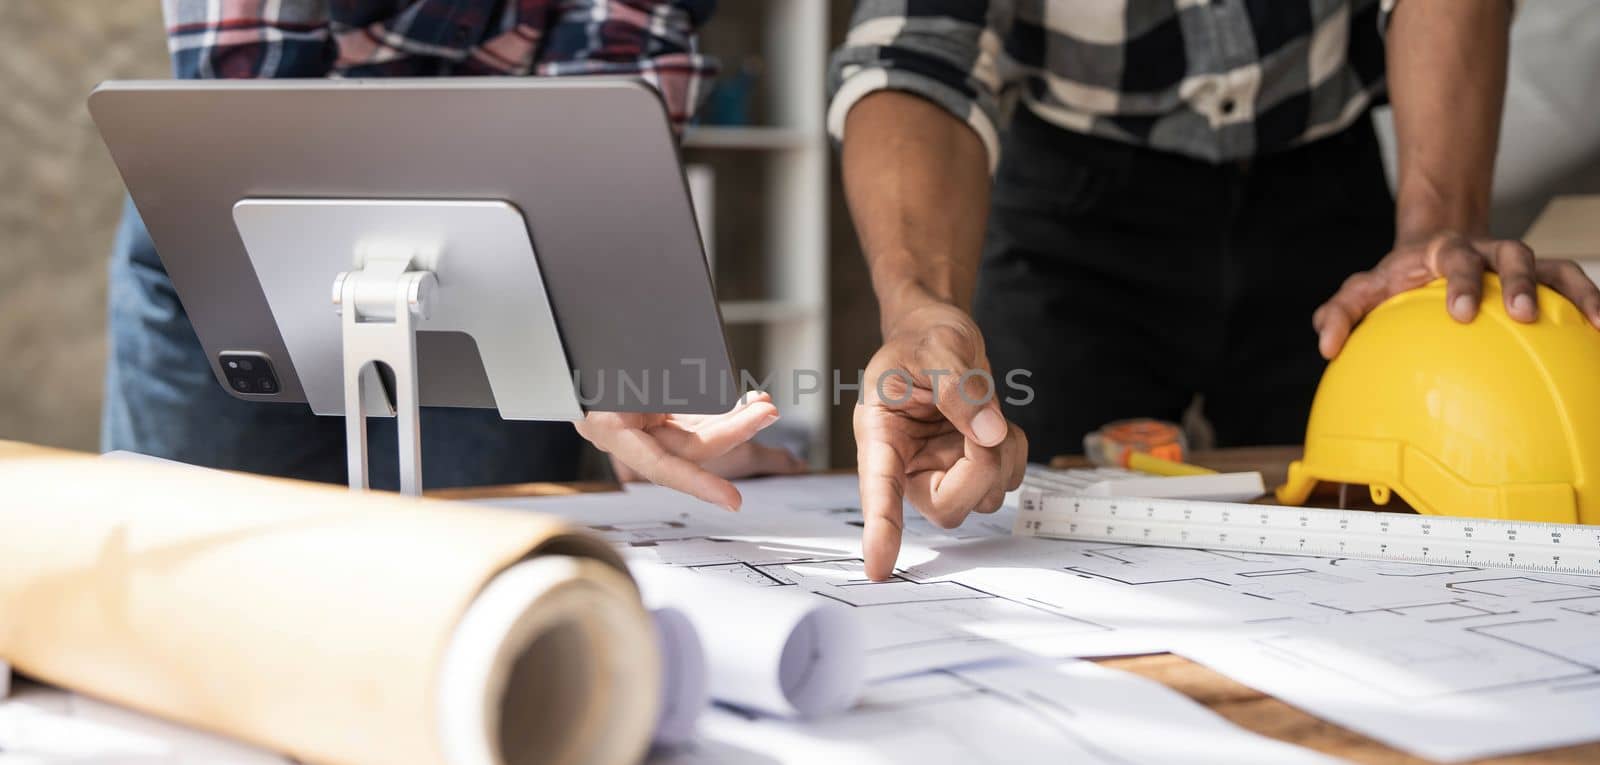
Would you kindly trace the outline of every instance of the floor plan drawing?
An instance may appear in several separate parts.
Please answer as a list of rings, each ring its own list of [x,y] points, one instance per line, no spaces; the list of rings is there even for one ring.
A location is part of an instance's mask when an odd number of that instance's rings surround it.
[[[1016,544],[1022,540],[990,540],[941,548],[935,561],[911,567],[910,574],[931,580],[954,578],[1013,598],[1026,594],[1066,606],[1067,611],[1112,627],[1110,645],[1097,646],[1081,637],[1031,649],[1083,655],[1156,649],[1180,653],[1327,719],[1414,753],[1446,761],[1550,747],[1600,737],[1600,626],[1593,608],[1600,579],[1578,575],[1539,574],[1462,566],[1062,542],[1053,550]]]
[[[1242,730],[1156,682],[1083,662],[1073,661],[1060,664],[1026,664],[939,671],[878,683],[849,715],[807,722],[777,720],[715,709],[703,723],[701,738],[680,750],[657,752],[650,765],[810,765],[821,761],[838,765],[1023,765],[1067,763],[1094,765],[1158,765],[1195,762],[1195,752],[1206,752],[1209,760],[1247,765],[1330,765],[1330,758]]]
[[[1077,617],[1051,605],[1024,598],[1008,598],[959,581],[919,581],[900,575],[879,583],[866,579],[860,558],[789,557],[795,550],[778,548],[776,561],[761,558],[770,548],[748,543],[683,538],[669,542],[652,542],[647,548],[653,560],[675,564],[711,576],[728,577],[759,586],[793,587],[851,608],[860,609],[868,625],[869,678],[880,679],[931,669],[996,659],[1025,659],[1032,655],[1022,647],[1028,641],[1051,641],[1077,635],[1111,633],[1113,628]],[[719,556],[740,552],[744,560],[704,562],[708,550]]]
[[[650,487],[602,500],[579,498],[525,505],[572,518],[618,542],[630,556],[769,586],[793,587],[860,609],[868,615],[869,674],[875,681],[995,660],[1027,661],[1171,651],[1187,656],[1310,712],[1406,751],[1445,761],[1559,746],[1600,737],[1600,577],[1437,564],[1130,545],[1009,536],[1007,510],[953,533],[909,521],[897,576],[884,583],[862,577],[854,477],[843,476],[742,482],[746,509],[734,516]]]

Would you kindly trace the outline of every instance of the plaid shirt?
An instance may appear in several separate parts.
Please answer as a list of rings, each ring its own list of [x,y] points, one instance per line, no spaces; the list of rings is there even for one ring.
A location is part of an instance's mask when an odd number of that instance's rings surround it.
[[[986,144],[993,167],[998,161],[1001,100],[1016,85],[1023,103],[1041,118],[1067,129],[1216,162],[1235,160],[1291,147],[1344,129],[1385,96],[1383,28],[1394,0],[859,0],[847,41],[832,57],[829,131],[840,139],[849,107],[873,90],[894,89],[924,96],[968,123]]]
[[[698,105],[716,63],[698,51],[695,30],[712,14],[717,0],[163,0],[174,71],[178,78],[378,77],[481,75],[629,75],[641,77],[661,91],[671,117],[680,128]]]

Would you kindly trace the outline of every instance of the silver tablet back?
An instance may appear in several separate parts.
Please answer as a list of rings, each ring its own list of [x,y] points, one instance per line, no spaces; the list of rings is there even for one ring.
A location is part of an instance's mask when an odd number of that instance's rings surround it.
[[[625,79],[465,79],[110,82],[89,97],[93,115],[222,384],[225,379],[217,357],[224,352],[258,352],[273,360],[281,385],[277,394],[241,397],[305,403],[303,377],[318,371],[295,369],[234,223],[233,205],[247,198],[500,200],[522,211],[582,400],[593,410],[717,413],[733,406],[738,394],[710,278],[665,111],[656,93],[642,82]],[[493,407],[495,400],[472,337],[458,332],[421,333],[417,341],[423,405]],[[328,259],[348,264],[351,253],[331,249]]]

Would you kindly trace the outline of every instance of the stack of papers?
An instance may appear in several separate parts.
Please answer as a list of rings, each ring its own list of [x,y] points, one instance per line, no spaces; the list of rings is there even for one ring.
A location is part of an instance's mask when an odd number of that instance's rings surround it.
[[[1031,491],[1099,496],[1184,499],[1219,502],[1248,502],[1266,494],[1266,489],[1261,474],[1255,471],[1183,476],[1158,476],[1114,468],[1056,469],[1029,463],[1022,488],[1007,495],[1008,503],[1015,507],[1022,492]]]
[[[854,477],[823,476],[744,481],[745,510],[735,516],[657,487],[639,486],[618,494],[509,501],[513,505],[565,516],[608,537],[635,560],[671,565],[756,586],[797,590],[858,610],[865,618],[868,655],[866,705],[835,719],[784,722],[719,713],[708,720],[692,754],[714,758],[717,741],[778,741],[745,730],[787,731],[848,762],[895,762],[889,742],[913,725],[926,734],[931,707],[898,700],[897,690],[927,683],[965,682],[976,669],[1034,667],[1016,674],[984,675],[984,697],[1011,695],[1037,700],[1035,690],[1008,683],[1070,668],[1074,658],[1166,652],[1182,654],[1318,716],[1424,758],[1452,761],[1552,748],[1600,738],[1600,578],[1454,566],[1089,543],[1010,536],[1013,510],[973,518],[960,529],[941,531],[908,508],[900,572],[887,583],[866,580],[859,555],[861,516]],[[1035,739],[1008,734],[991,740],[1006,762],[1060,761],[1058,743],[1029,750]],[[1192,718],[1170,711],[1189,703],[1177,696],[1125,721],[1131,726],[1168,723],[1168,736],[1183,737]],[[1122,762],[1163,762],[1159,752],[1134,747],[1115,751]],[[1102,708],[1111,701],[1073,694],[1074,683],[1063,680],[1060,691],[1080,706]],[[925,762],[970,762],[970,753],[950,745]],[[851,724],[865,710],[901,721],[873,726]],[[1081,733],[1088,744],[1115,738],[1116,725]],[[763,749],[774,763],[794,760]],[[938,724],[963,731],[957,718]]]
[[[1041,666],[1003,664],[931,672],[873,685],[860,705],[847,714],[809,721],[766,719],[718,709],[704,721],[700,738],[684,748],[656,753],[652,765],[813,765],[820,762],[835,765],[1015,765],[1019,763],[1109,765],[1136,763],[1188,765],[1198,760],[1249,765],[1330,765],[1337,760],[1240,729],[1159,683],[1080,660]]]

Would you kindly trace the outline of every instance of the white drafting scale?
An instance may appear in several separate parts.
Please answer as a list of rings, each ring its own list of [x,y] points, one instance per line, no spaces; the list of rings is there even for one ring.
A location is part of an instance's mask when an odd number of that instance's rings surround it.
[[[1516,568],[1561,573],[1600,574],[1600,527],[1350,510],[1286,507],[1178,500],[1093,497],[1033,490],[1022,492],[1014,532],[1018,535],[1087,541],[1282,554],[1356,557],[1418,562]]]

